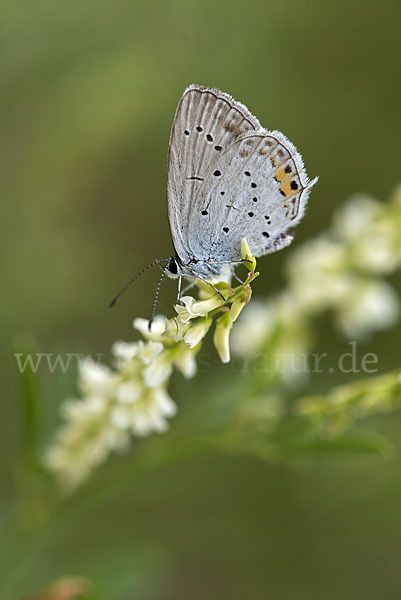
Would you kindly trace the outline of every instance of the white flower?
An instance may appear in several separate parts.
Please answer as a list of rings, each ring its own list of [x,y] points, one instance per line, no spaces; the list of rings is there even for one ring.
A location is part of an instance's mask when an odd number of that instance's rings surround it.
[[[184,334],[188,327],[188,323],[180,321],[179,318],[175,318],[170,319],[166,328],[165,335],[165,341],[167,337],[170,341],[176,342],[182,341]]]
[[[145,386],[151,388],[160,386],[163,383],[169,378],[173,370],[173,364],[171,351],[165,350],[154,359],[144,371],[144,378]]]
[[[371,282],[363,283],[355,287],[354,294],[349,298],[347,303],[339,310],[338,321],[347,336],[359,338],[376,329],[383,329],[392,325],[397,321],[399,314],[399,305],[398,298],[392,287],[385,282],[376,280]]]
[[[139,379],[131,379],[120,384],[116,389],[116,398],[117,402],[124,404],[131,404],[136,402],[140,399],[143,394],[144,390],[143,382]]]
[[[177,303],[174,307],[177,313],[177,320],[181,323],[187,323],[193,318],[201,315],[195,313],[192,308],[196,301],[192,296],[185,296],[179,299],[182,304]]]
[[[192,378],[196,373],[196,367],[195,352],[189,349],[182,344],[179,349],[175,352],[174,363],[177,369],[187,378]]]
[[[354,242],[357,238],[365,236],[367,231],[371,226],[373,221],[378,218],[382,211],[382,206],[378,201],[371,197],[360,194],[358,194],[351,197],[343,207],[336,214],[334,220],[334,230],[341,239],[345,239]]]
[[[226,287],[221,290],[222,297],[205,284],[200,301],[186,295],[176,307],[177,317],[169,320],[162,316],[156,316],[150,332],[148,319],[135,319],[133,325],[142,334],[143,340],[131,343],[122,341],[115,342],[112,350],[115,358],[113,371],[104,366],[88,361],[82,364],[80,382],[83,399],[66,403],[64,407],[65,422],[60,428],[57,436],[45,459],[46,463],[64,483],[72,487],[80,483],[114,451],[122,451],[128,447],[131,435],[144,436],[154,432],[165,432],[168,428],[168,419],[176,414],[176,406],[164,387],[175,368],[188,378],[196,374],[196,353],[213,320],[211,313],[225,304],[232,304],[231,313],[227,306],[217,324],[215,335],[215,344],[223,361],[229,361],[228,335],[233,321],[250,298],[250,287],[240,286],[236,290]]]
[[[232,327],[232,322],[229,315],[229,312],[226,312],[218,319],[216,324],[213,341],[217,351],[220,358],[223,363],[228,363],[230,360],[229,337],[230,331]]]
[[[111,421],[109,407],[111,402],[90,397],[73,403],[73,409],[69,414],[68,419],[59,430],[55,442],[49,449],[44,458],[46,465],[57,473],[64,487],[73,488],[82,482],[94,468],[103,462],[113,450],[120,451],[128,445],[128,435],[122,430],[117,430]]]
[[[110,415],[110,418],[113,425],[118,428],[127,430],[131,427],[132,412],[129,406],[117,405],[112,408]]]
[[[252,293],[250,286],[245,286],[241,293],[236,297],[232,303],[230,310],[230,318],[232,322],[236,321],[243,309],[248,303],[250,301]]]
[[[163,387],[159,387],[152,391],[153,395],[153,400],[159,409],[162,415],[166,417],[172,417],[176,415],[177,409],[175,404],[167,392]]]
[[[138,342],[134,342],[116,341],[112,347],[112,353],[115,357],[124,361],[131,361],[137,355],[138,349]]]
[[[164,347],[162,343],[158,342],[149,342],[145,343],[141,341],[139,343],[139,349],[138,356],[143,363],[143,364],[148,365],[162,352]]]
[[[308,348],[304,333],[299,331],[296,326],[293,328],[284,329],[276,342],[274,353],[274,368],[286,386],[299,388],[306,383],[309,377]]]
[[[176,406],[164,388],[160,387],[148,391],[145,399],[133,407],[131,415],[131,428],[134,434],[141,436],[149,435],[152,431],[159,432],[163,432],[167,430],[168,426],[167,417],[173,417],[176,413]]]
[[[382,231],[374,232],[376,233],[359,241],[355,248],[355,262],[361,267],[373,273],[382,274],[390,273],[397,265],[399,258],[394,250],[391,231],[386,231],[381,227]]]
[[[206,316],[210,312],[224,304],[224,301],[220,295],[216,293],[208,299],[199,301],[194,303],[192,307],[193,313],[194,311],[195,316]],[[220,290],[220,293],[224,296],[225,293],[228,297],[227,290]]]
[[[337,215],[335,230],[340,239],[344,239],[349,246],[348,250],[350,259],[355,266],[376,273],[389,273],[399,264],[400,256],[396,247],[399,239],[400,217],[389,211],[388,206],[366,196],[359,195],[352,198]]]
[[[187,296],[181,298],[180,301],[185,305],[183,306],[176,304],[175,307],[179,321],[183,323],[188,323],[190,319],[207,316],[209,312],[210,312],[225,303],[223,299],[219,294],[215,293],[204,300],[196,301],[193,297]],[[221,290],[222,295],[227,294],[227,290]]]
[[[79,363],[79,371],[80,369],[79,380],[80,388],[82,392],[88,395],[93,394],[99,394],[103,395],[108,393],[114,387],[115,377],[113,373],[109,368],[102,364],[95,363],[89,356],[88,358],[82,359]]]
[[[268,303],[254,300],[247,309],[232,332],[232,346],[233,352],[239,356],[249,357],[253,356],[260,351],[276,325],[276,319],[277,315],[272,302]]]
[[[83,417],[93,418],[94,415],[103,414],[108,405],[108,401],[104,396],[98,395],[93,395],[86,397],[85,401],[78,400],[78,399],[66,401],[62,407],[62,414],[63,418],[71,420],[78,419],[82,420]]]
[[[208,318],[204,319],[199,319],[188,329],[183,338],[184,342],[192,349],[196,347],[203,338],[204,338],[208,331],[212,322],[212,318]]]
[[[151,326],[151,330],[149,332],[149,320],[142,318],[138,318],[134,319],[133,324],[134,328],[138,330],[146,340],[163,342],[163,336],[166,330],[168,323],[167,319],[161,315],[156,315],[153,321]]]
[[[288,265],[291,291],[294,297],[294,308],[298,311],[311,311],[322,310],[336,304],[349,294],[352,286],[352,275],[347,272],[347,252],[343,245],[323,236],[310,242],[305,243],[291,259]]]
[[[122,341],[116,341],[112,347],[112,353],[115,358],[113,362],[115,367],[122,373],[128,374],[136,372],[137,366],[137,358],[141,342],[132,342],[130,343]]]

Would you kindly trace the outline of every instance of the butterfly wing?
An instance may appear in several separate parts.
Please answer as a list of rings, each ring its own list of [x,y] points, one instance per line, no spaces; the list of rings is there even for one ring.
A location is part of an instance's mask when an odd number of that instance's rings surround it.
[[[241,260],[241,241],[245,236],[253,255],[260,256],[273,252],[291,243],[293,236],[286,231],[299,223],[304,213],[310,191],[316,180],[310,182],[305,172],[301,156],[293,145],[282,133],[276,131],[270,132],[261,128],[257,131],[243,134],[224,150],[208,168],[193,200],[187,236],[189,246],[197,259],[210,263],[217,261],[235,262]]]
[[[230,146],[245,133],[261,130],[261,126],[257,119],[241,104],[233,100],[229,95],[216,90],[193,85],[186,89],[178,105],[172,129],[169,148],[167,182],[167,203],[169,223],[174,246],[178,256],[184,264],[197,255],[193,253],[199,249],[198,237],[197,235],[193,250],[191,242],[194,236],[190,232],[190,223],[196,228],[197,211],[203,203],[202,197],[206,197],[206,178],[215,185],[210,173],[213,165],[220,160]]]

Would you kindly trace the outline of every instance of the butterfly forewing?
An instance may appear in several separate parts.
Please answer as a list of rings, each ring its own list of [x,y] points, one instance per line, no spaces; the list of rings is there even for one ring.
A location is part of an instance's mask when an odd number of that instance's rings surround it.
[[[167,202],[170,227],[175,249],[182,262],[186,262],[194,256],[188,236],[189,221],[194,207],[195,198],[204,186],[205,176],[209,169],[235,140],[248,131],[255,131],[261,128],[257,119],[241,104],[236,102],[228,95],[222,92],[192,85],[184,92],[177,109],[170,140],[167,182]]]

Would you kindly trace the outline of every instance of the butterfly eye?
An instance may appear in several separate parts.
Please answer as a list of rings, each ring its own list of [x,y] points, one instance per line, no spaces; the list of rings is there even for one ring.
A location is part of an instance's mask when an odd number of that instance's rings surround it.
[[[173,258],[171,258],[167,268],[172,274],[176,275],[178,272],[178,266],[176,260]]]

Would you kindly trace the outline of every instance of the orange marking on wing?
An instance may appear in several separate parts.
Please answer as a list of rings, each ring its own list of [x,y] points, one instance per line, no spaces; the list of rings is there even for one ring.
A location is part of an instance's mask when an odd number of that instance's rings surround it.
[[[279,166],[276,171],[274,176],[277,181],[286,183],[291,177],[291,174],[287,174],[285,171],[283,166]]]
[[[284,182],[280,187],[280,189],[285,195],[287,197],[293,196],[296,192],[291,187],[289,179],[288,181]]]

